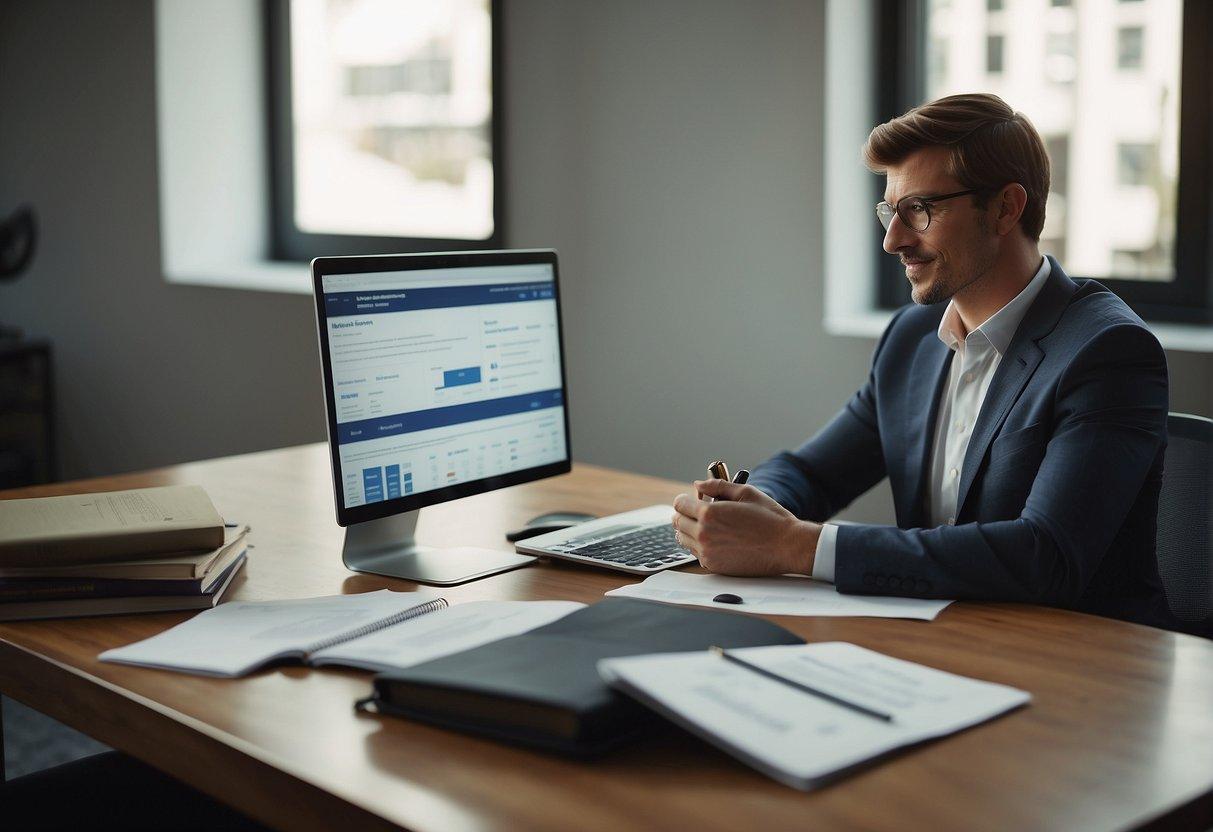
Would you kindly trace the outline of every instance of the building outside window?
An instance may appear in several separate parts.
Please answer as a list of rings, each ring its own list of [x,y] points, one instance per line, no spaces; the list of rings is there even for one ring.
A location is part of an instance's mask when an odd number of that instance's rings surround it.
[[[1119,278],[1160,282],[1174,280],[1179,151],[1182,0],[1140,0],[1127,8],[1134,20],[1149,21],[1149,41],[1167,47],[1144,49],[1145,25],[1126,25],[1116,0],[1089,0],[1069,8],[1055,8],[1051,0],[1009,0],[998,14],[998,34],[988,34],[985,54],[973,47],[970,32],[988,30],[990,18],[985,0],[955,0],[948,6],[927,0],[924,43],[926,72],[920,101],[955,93],[981,91],[996,93],[1029,117],[1045,139],[1054,171],[1041,250],[1059,257],[1070,274],[1101,279]],[[1111,61],[1133,64],[1139,71],[1125,76],[1108,70]],[[1004,59],[1009,50],[1018,56],[1013,64]]]
[[[495,246],[499,240],[499,160],[496,152],[493,18],[490,0],[271,0],[271,31],[275,33],[271,98],[281,104],[275,122],[276,188],[275,228],[280,256],[303,260],[319,252],[334,254]]]

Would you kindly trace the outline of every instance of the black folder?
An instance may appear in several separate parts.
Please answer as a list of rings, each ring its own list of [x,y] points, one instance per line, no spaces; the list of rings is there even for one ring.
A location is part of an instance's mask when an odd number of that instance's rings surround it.
[[[376,676],[372,695],[358,706],[504,741],[576,756],[595,756],[634,737],[656,720],[649,710],[607,687],[595,667],[599,659],[640,654],[704,650],[715,644],[725,648],[804,643],[802,639],[783,628],[763,620],[736,613],[684,608],[635,599],[608,598],[535,630],[463,652]]]

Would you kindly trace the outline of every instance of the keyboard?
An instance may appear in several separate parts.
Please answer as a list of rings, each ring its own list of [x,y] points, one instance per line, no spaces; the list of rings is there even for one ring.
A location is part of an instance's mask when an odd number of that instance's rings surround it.
[[[649,573],[696,561],[695,555],[677,544],[673,527],[668,524],[649,526],[614,526],[599,530],[591,535],[571,539],[562,544],[549,547],[552,553],[576,559],[586,559],[607,567],[629,572]]]

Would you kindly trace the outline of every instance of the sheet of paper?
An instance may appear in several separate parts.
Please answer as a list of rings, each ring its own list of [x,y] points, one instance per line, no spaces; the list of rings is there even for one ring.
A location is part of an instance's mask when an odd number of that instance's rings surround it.
[[[311,645],[343,633],[348,633],[437,598],[434,592],[396,592],[381,590],[375,592],[304,599],[254,602],[229,602],[207,611],[154,637],[120,648],[105,651],[99,656],[100,660],[226,677],[239,676],[268,661],[285,656],[299,655]]]
[[[311,664],[337,664],[380,671],[409,666],[523,633],[552,622],[586,605],[570,601],[478,601],[457,604],[312,654]]]
[[[665,571],[651,576],[640,583],[608,591],[606,595],[638,598],[668,603],[708,607],[761,614],[819,616],[868,616],[932,620],[953,601],[840,594],[833,585],[803,577],[743,578]],[[715,596],[728,593],[740,597],[744,603],[738,605],[712,601]]]
[[[892,715],[892,722],[884,722],[756,673],[708,652],[653,655],[603,660],[598,669],[609,683],[769,775],[796,788],[807,789],[862,762],[896,748],[959,731],[1026,703],[1032,698],[1025,691],[963,677],[897,659],[847,643],[835,642],[804,645],[745,648],[729,652],[776,674]]]

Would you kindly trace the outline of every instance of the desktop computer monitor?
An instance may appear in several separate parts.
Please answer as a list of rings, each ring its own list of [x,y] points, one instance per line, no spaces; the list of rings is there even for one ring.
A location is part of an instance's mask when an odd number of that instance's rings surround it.
[[[418,511],[426,506],[569,472],[571,462],[556,253],[550,250],[318,258],[311,262],[337,519],[347,532],[342,556],[348,568],[444,586],[529,564],[533,557],[492,550],[434,549],[417,545],[413,538]]]

